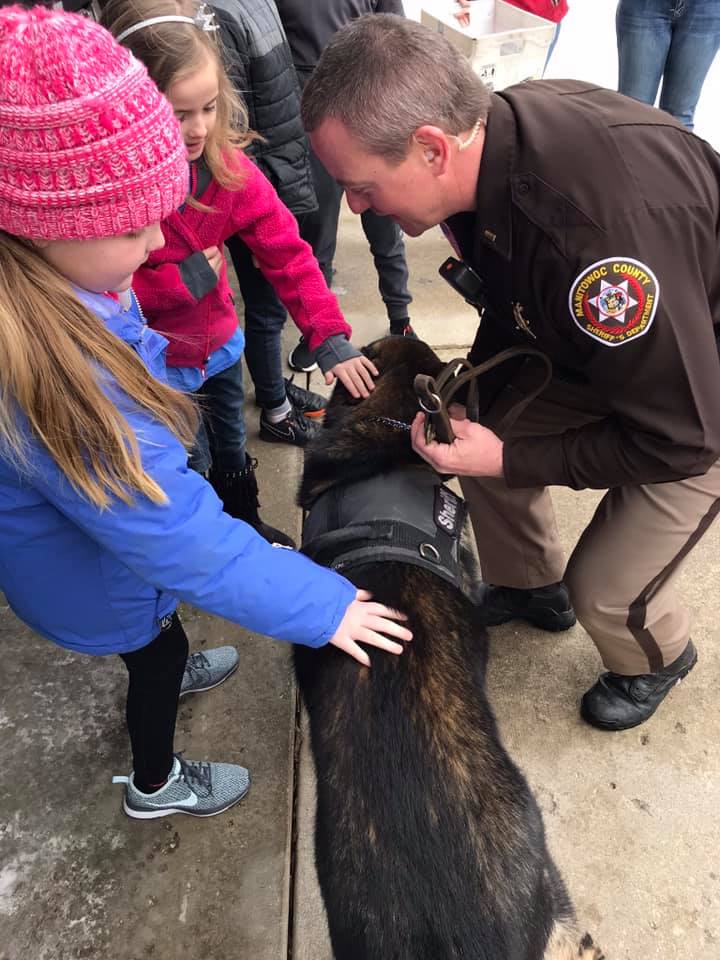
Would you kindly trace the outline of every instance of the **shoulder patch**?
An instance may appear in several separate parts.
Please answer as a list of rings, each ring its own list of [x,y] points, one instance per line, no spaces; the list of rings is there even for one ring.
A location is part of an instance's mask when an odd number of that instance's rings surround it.
[[[653,272],[644,264],[634,259],[623,257],[612,257],[595,262],[580,273],[571,286],[568,303],[572,319],[584,333],[610,347],[618,346],[644,335],[651,327],[659,299],[659,285]]]

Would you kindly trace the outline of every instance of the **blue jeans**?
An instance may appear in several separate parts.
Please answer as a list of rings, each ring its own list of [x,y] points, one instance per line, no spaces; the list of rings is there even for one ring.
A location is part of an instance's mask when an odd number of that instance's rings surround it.
[[[253,264],[250,250],[239,237],[235,236],[225,242],[234,266],[244,306],[245,360],[255,388],[256,401],[263,408],[267,410],[281,406],[286,398],[286,393],[281,352],[281,335],[287,314],[273,287]]]
[[[361,215],[362,228],[368,242],[378,277],[378,287],[390,324],[408,318],[408,309],[412,299],[408,287],[408,272],[402,231],[390,217],[377,215],[371,208]],[[309,153],[310,165],[318,206],[316,211],[303,215],[299,219],[300,235],[310,244],[328,286],[332,286],[333,264],[336,250],[338,223],[344,189],[331,177],[310,146]],[[302,90],[311,74],[308,70],[299,70],[297,75]]]
[[[242,374],[242,357],[230,367],[208,378],[194,395],[197,399],[201,414],[201,421],[194,447],[190,453],[189,467],[204,474],[212,466],[215,470],[231,472],[244,469],[246,462],[246,430],[243,411],[244,397]]]
[[[617,10],[616,23],[619,63],[619,92],[649,104],[654,104],[661,79],[662,85],[659,107],[672,115],[687,127],[692,130],[694,113],[706,75],[720,46],[720,2],[716,0],[620,0]]]
[[[560,20],[555,26],[555,31],[547,53],[545,63],[543,69],[543,77],[547,69],[550,60],[558,41],[562,22]]]

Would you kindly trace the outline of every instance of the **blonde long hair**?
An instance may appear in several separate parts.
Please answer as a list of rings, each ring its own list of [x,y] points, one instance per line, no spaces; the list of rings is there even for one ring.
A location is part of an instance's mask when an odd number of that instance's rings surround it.
[[[208,59],[216,65],[218,77],[218,94],[215,126],[205,146],[204,158],[213,177],[221,186],[233,190],[240,189],[244,178],[232,161],[233,151],[243,149],[262,137],[248,128],[248,117],[245,105],[234,89],[223,65],[220,43],[216,38],[217,31],[209,33],[192,24],[171,22],[150,25],[135,32],[121,41],[144,65],[161,92],[166,95],[172,85],[203,68]],[[199,5],[195,0],[110,0],[104,4],[100,22],[116,37],[134,25],[158,16],[175,15],[194,17]]]
[[[166,493],[143,468],[137,439],[132,428],[101,386],[105,370],[136,405],[167,427],[186,445],[191,444],[197,428],[197,414],[191,400],[153,378],[134,351],[119,339],[76,298],[68,281],[50,266],[29,243],[0,231],[0,452],[23,472],[32,472],[27,437],[19,418],[26,417],[33,438],[39,439],[73,487],[99,509],[107,508],[114,497],[131,504],[138,493],[158,504],[167,503]]]

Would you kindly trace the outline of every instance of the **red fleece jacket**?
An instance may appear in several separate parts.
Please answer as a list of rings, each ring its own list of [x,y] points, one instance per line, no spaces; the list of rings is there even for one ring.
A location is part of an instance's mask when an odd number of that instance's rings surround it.
[[[313,351],[329,336],[338,334],[351,335],[351,329],[344,319],[335,296],[329,291],[309,245],[300,238],[295,220],[263,173],[239,150],[236,155],[238,166],[245,178],[239,190],[227,190],[213,180],[197,200],[214,212],[204,212],[187,205],[161,224],[166,246],[152,254],[134,276],[133,287],[150,326],[169,339],[167,362],[169,366],[203,366],[210,354],[227,342],[237,329],[237,319],[224,261],[217,285],[198,300],[183,282],[179,264],[194,253],[212,246],[220,247],[230,237],[237,233],[250,249],[261,271],[274,288]]]

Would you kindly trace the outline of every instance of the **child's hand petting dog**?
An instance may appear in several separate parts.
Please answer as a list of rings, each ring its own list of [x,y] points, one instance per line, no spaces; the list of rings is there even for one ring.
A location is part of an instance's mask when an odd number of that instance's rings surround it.
[[[342,382],[353,398],[358,399],[368,397],[374,388],[373,377],[377,377],[380,373],[370,359],[365,356],[357,356],[337,364],[325,374],[325,382],[329,386],[336,377]]]
[[[397,655],[404,651],[401,643],[393,642],[388,636],[394,637],[401,641],[408,642],[412,640],[412,632],[395,621],[407,619],[405,615],[382,604],[371,602],[371,594],[364,590],[358,590],[354,601],[349,605],[338,629],[329,642],[354,658],[364,666],[370,667],[371,663],[367,653],[357,644],[366,643]]]
[[[426,443],[424,434],[425,424],[425,414],[419,412],[412,423],[411,434],[413,449],[439,473],[458,476],[503,477],[503,442],[497,435],[485,427],[466,419],[456,419],[458,411],[451,408],[450,412],[453,419],[453,431],[456,439],[450,444],[433,441]]]

